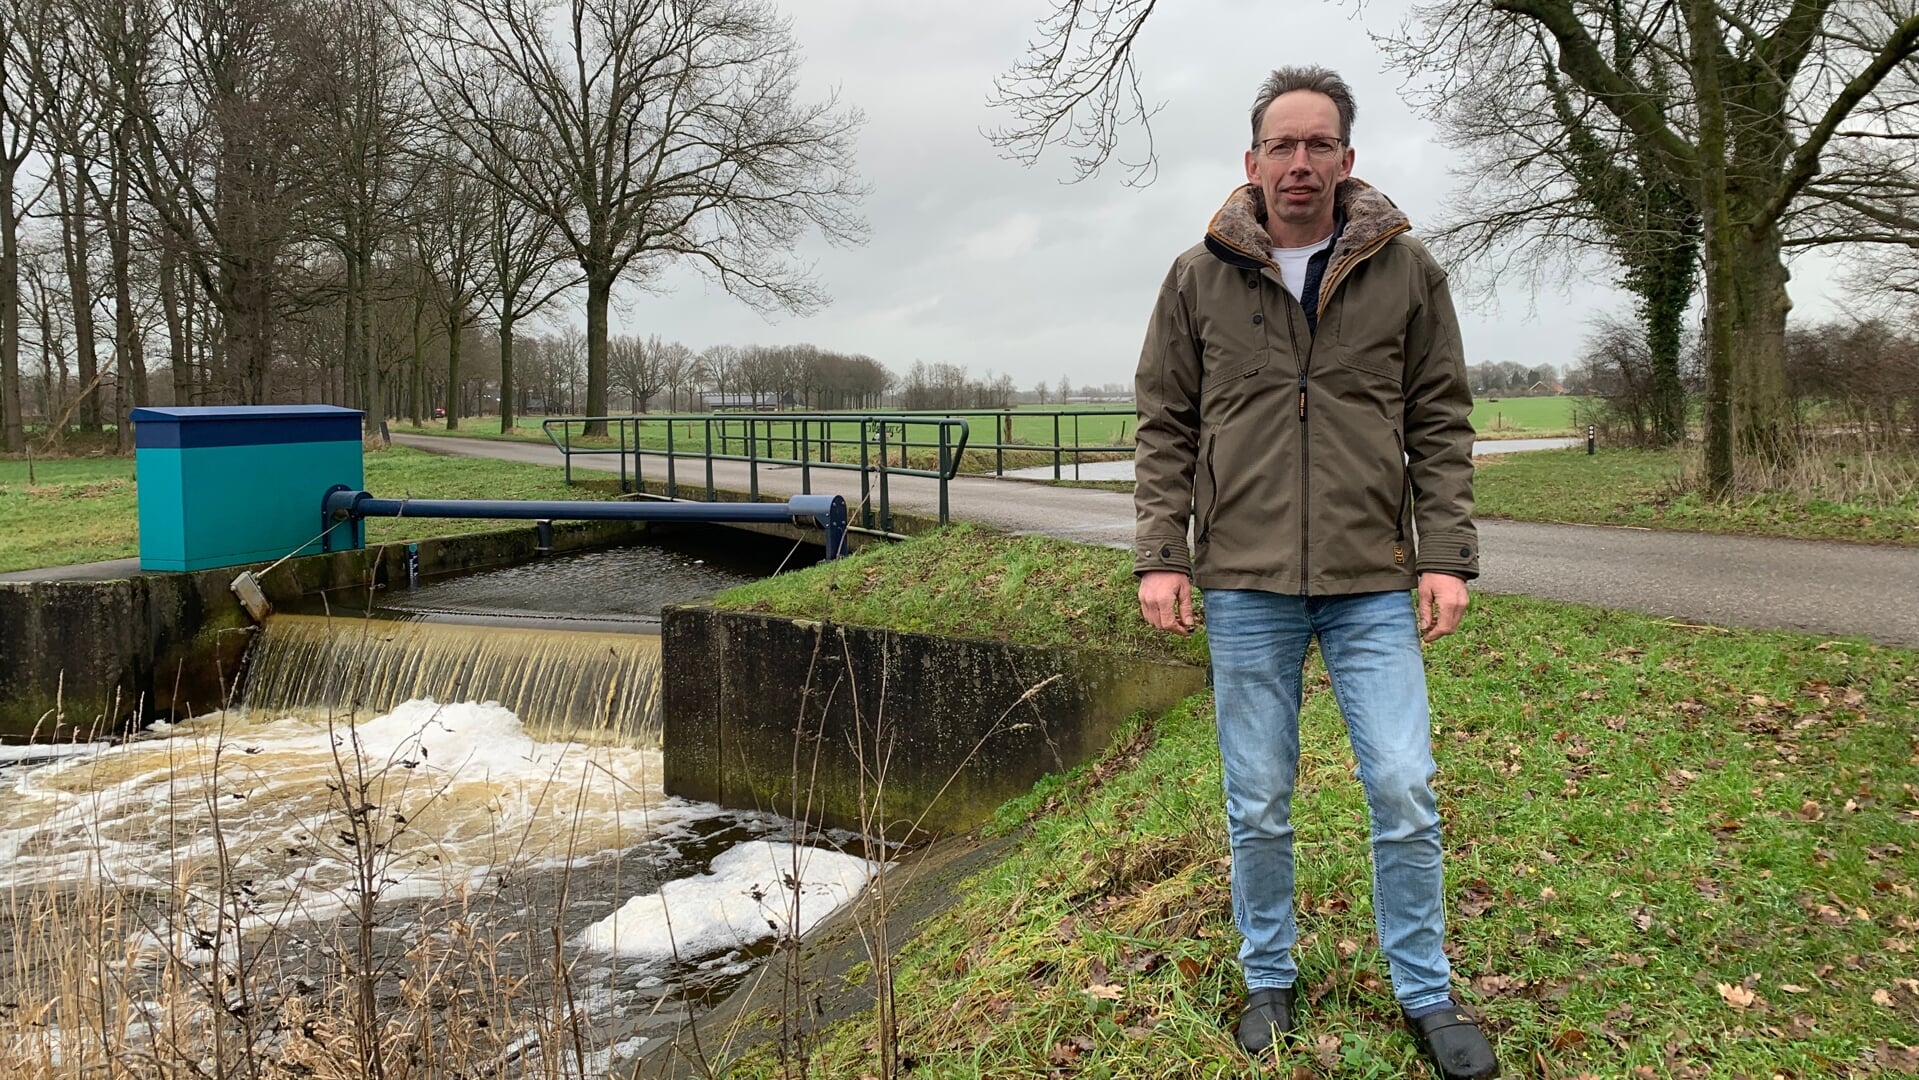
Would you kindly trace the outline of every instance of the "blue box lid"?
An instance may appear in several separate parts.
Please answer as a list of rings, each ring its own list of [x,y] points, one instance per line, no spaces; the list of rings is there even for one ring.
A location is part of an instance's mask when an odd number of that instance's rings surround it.
[[[173,449],[230,446],[272,445],[311,442],[360,441],[363,411],[328,405],[145,407],[133,409],[129,417],[135,424],[135,449]]]

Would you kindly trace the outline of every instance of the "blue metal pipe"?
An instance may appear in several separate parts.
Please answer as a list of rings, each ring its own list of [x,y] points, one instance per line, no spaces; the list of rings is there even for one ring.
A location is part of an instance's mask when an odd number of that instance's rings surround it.
[[[694,522],[769,522],[821,527],[826,533],[826,558],[833,559],[844,553],[848,511],[843,497],[836,495],[799,495],[784,503],[463,500],[383,499],[337,484],[323,497],[323,526],[328,529],[322,548],[332,550],[332,527],[342,523],[349,524],[353,547],[364,546],[361,521],[368,517],[442,518],[538,520],[644,520]]]

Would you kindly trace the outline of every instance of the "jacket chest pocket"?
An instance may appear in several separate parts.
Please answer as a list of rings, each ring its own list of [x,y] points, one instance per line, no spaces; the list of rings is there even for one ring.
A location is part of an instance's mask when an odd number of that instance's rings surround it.
[[[1322,349],[1335,354],[1339,364],[1366,376],[1362,381],[1389,380],[1396,387],[1402,378],[1404,370],[1407,315],[1403,298],[1396,305],[1383,297],[1370,295],[1361,283],[1348,280],[1346,292],[1331,305],[1321,321],[1319,338]],[[1356,305],[1352,319],[1346,319],[1344,310],[1349,304]]]
[[[1272,311],[1274,304],[1263,289],[1247,289],[1242,304],[1222,305],[1228,309],[1206,317],[1201,328],[1203,344],[1201,398],[1202,410],[1244,398],[1277,375],[1275,361],[1284,351],[1275,347],[1275,334],[1282,343],[1286,334],[1285,313]]]

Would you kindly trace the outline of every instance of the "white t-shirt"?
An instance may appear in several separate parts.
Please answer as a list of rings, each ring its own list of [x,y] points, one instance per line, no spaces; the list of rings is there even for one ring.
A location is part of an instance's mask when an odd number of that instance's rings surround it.
[[[1285,285],[1293,295],[1303,303],[1303,288],[1309,262],[1312,256],[1330,245],[1332,238],[1330,234],[1323,240],[1304,247],[1271,249],[1271,253]]]

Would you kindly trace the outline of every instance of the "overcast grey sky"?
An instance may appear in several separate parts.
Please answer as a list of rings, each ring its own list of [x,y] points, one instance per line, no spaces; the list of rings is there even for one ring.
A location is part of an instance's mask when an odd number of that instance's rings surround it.
[[[764,318],[688,270],[667,277],[663,294],[629,294],[613,319],[615,333],[658,334],[693,347],[807,342],[839,351],[868,353],[900,372],[916,360],[965,364],[974,374],[1009,373],[1022,389],[1068,376],[1076,385],[1130,381],[1150,306],[1171,259],[1201,238],[1208,219],[1243,175],[1251,99],[1263,75],[1279,64],[1321,63],[1341,71],[1358,94],[1355,175],[1379,187],[1410,215],[1416,233],[1438,216],[1455,185],[1449,152],[1399,99],[1399,82],[1367,35],[1397,27],[1408,0],[1370,0],[1356,16],[1346,3],[1176,0],[1159,5],[1142,38],[1138,58],[1148,99],[1165,103],[1152,125],[1160,163],[1156,183],[1127,188],[1120,168],[1074,185],[1065,153],[1053,151],[1033,169],[1002,158],[980,133],[1003,119],[985,104],[993,79],[1020,55],[1045,1],[789,0],[783,4],[806,56],[804,84],[813,95],[834,86],[868,117],[859,139],[858,168],[872,190],[863,208],[872,233],[865,247],[835,250],[813,239],[800,246],[835,301],[815,316]],[[1489,305],[1460,305],[1469,362],[1570,363],[1592,315],[1629,306],[1610,285],[1611,266],[1576,267],[1570,287],[1536,293],[1509,286]],[[1795,315],[1825,315],[1828,266],[1807,260],[1794,267]]]

